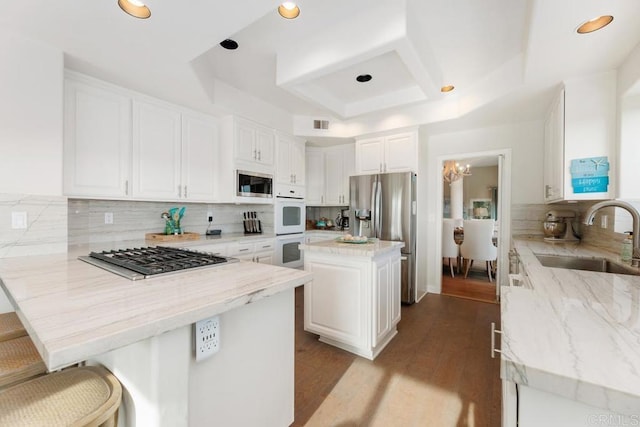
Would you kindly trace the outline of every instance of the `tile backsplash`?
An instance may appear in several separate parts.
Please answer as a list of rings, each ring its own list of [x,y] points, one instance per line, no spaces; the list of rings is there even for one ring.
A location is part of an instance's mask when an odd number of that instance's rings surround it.
[[[273,211],[273,205],[246,205],[162,202],[116,201],[73,199],[69,199],[68,206],[68,244],[73,245],[114,241],[144,239],[145,233],[160,233],[164,231],[165,221],[161,218],[161,214],[173,207],[186,207],[185,213],[181,225],[184,231],[204,234],[208,226],[207,213],[212,211],[213,219],[210,229],[221,229],[223,234],[244,232],[242,221],[242,213],[248,211],[255,211],[262,224],[264,234],[273,233],[274,216]],[[113,213],[113,224],[105,224],[105,213]]]

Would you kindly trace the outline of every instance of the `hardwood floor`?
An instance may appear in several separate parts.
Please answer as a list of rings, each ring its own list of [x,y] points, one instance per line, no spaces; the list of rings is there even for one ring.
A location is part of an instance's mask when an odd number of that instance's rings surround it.
[[[499,305],[428,293],[420,303],[402,307],[402,319],[398,327],[399,333],[373,362],[317,341],[317,335],[303,331],[303,287],[296,289],[295,417],[294,426],[346,427],[357,426],[410,426],[459,427],[500,426],[501,392],[499,359],[490,359],[490,322],[499,322]]]
[[[475,270],[471,270],[466,280],[463,273],[456,273],[454,278],[451,277],[448,265],[443,266],[442,277],[442,287],[441,292],[442,294],[484,302],[497,303],[496,296],[496,287],[495,276],[493,282],[489,282],[486,271]]]

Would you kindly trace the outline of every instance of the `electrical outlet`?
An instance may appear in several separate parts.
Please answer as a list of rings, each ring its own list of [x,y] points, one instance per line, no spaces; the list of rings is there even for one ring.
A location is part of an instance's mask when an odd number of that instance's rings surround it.
[[[28,228],[28,225],[27,212],[12,212],[12,229],[24,229]]]
[[[107,224],[113,224],[113,213],[111,212],[106,212],[104,215],[104,223]]]
[[[220,323],[219,316],[214,317],[198,321],[194,326],[194,336],[196,361],[200,361],[209,357],[219,351],[220,345]]]
[[[213,220],[213,214],[210,210],[208,213],[207,211],[207,220],[208,222],[212,222]]]

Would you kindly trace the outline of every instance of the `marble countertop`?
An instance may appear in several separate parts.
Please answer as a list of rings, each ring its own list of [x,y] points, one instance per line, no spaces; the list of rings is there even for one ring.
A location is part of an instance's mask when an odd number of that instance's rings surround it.
[[[16,310],[49,369],[57,369],[86,359],[92,356],[172,330],[301,285],[310,281],[313,275],[305,271],[243,261],[205,269],[200,269],[137,281],[131,281],[76,259],[78,254],[87,255],[80,247],[66,254],[21,257],[0,259],[0,283]]]
[[[301,250],[308,252],[327,253],[332,254],[352,256],[371,257],[379,256],[392,251],[399,250],[404,247],[404,242],[388,241],[381,241],[377,240],[359,244],[349,243],[345,243],[334,240],[329,240],[312,243],[302,244],[299,246]]]
[[[588,245],[568,243],[547,243],[540,239],[523,239],[514,239],[514,245],[533,290],[522,287],[503,287],[501,291],[502,347],[501,378],[553,393],[572,399],[627,415],[637,414],[640,403],[640,276],[614,274],[543,267],[534,254],[546,254],[609,258],[613,261],[619,261],[618,255]]]

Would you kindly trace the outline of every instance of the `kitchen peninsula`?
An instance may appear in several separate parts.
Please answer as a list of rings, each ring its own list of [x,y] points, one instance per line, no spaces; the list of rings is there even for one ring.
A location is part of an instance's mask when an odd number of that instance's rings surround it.
[[[337,239],[301,245],[300,249],[304,251],[304,270],[313,274],[313,281],[304,286],[304,329],[320,336],[318,340],[372,360],[378,355],[397,333],[396,327],[400,319],[401,250],[405,243],[371,239],[365,242],[356,240],[349,241],[342,237]]]
[[[210,426],[213,419],[218,425],[256,425],[281,426],[293,423],[294,345],[294,288],[310,281],[312,276],[307,272],[245,261],[137,281],[129,280],[78,260],[78,253],[0,259],[0,283],[30,335],[49,369],[54,370],[80,362],[103,364],[117,376],[125,389],[121,420],[123,426]],[[216,315],[220,316],[220,351],[208,359],[196,363],[193,354],[193,322]]]

